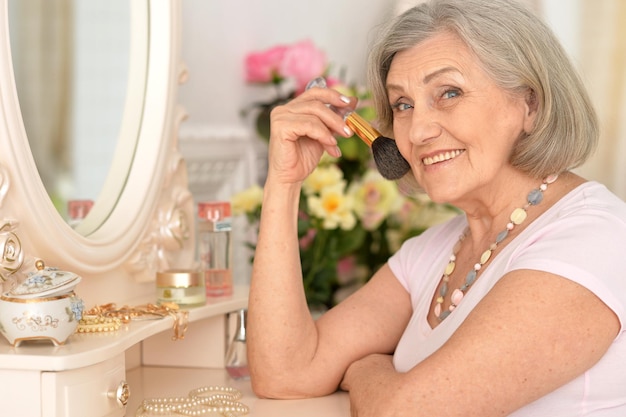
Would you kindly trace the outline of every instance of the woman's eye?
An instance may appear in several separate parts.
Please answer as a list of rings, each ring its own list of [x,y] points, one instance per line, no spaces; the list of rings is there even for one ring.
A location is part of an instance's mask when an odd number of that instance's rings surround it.
[[[442,98],[447,99],[455,98],[456,97],[460,96],[461,94],[460,90],[451,88],[449,89],[448,89],[442,94]]]
[[[393,111],[404,111],[409,109],[413,107],[411,105],[407,103],[398,102],[396,103],[395,103],[391,106]]]

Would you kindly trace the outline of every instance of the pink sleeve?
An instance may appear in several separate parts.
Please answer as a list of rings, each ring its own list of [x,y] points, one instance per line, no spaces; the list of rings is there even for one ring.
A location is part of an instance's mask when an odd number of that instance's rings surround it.
[[[587,209],[584,214],[563,216],[557,219],[534,234],[532,238],[524,240],[526,244],[517,248],[511,259],[508,270],[529,269],[546,271],[569,279],[588,289],[601,299],[619,318],[624,330],[626,322],[626,223],[605,210],[594,211]]]

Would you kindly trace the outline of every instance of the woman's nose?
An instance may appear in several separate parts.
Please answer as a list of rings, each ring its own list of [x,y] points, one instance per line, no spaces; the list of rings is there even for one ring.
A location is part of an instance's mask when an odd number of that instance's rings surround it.
[[[425,106],[420,106],[419,108],[415,107],[412,115],[409,133],[409,138],[412,143],[417,144],[423,144],[434,140],[440,136],[442,132],[442,128],[433,110]]]

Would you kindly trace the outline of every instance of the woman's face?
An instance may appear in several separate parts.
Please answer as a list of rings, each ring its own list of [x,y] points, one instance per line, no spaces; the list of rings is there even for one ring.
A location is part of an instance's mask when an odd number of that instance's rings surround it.
[[[457,36],[449,33],[441,33],[409,49],[397,53],[392,62],[387,79],[387,90],[393,113],[393,127],[395,139],[402,154],[407,159],[418,182],[434,201],[461,205],[466,199],[481,198],[481,194],[493,192],[512,171],[509,159],[515,141],[532,128],[536,112],[529,108],[525,96],[512,94],[498,87],[483,70],[478,60]]]

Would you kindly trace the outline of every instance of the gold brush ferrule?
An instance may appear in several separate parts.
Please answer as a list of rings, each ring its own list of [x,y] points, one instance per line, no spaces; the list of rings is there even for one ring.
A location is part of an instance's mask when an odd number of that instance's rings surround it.
[[[355,112],[353,112],[348,115],[346,119],[346,123],[351,130],[358,136],[369,146],[371,146],[373,141],[380,137],[381,135],[372,125]]]

